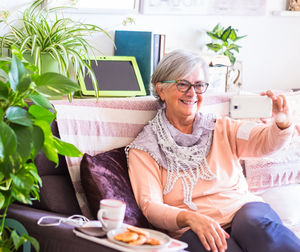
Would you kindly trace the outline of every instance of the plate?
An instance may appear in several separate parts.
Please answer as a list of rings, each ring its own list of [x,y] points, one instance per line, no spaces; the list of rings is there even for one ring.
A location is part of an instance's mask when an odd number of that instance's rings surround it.
[[[111,241],[117,244],[128,247],[136,249],[144,250],[145,249],[157,249],[165,247],[171,242],[171,238],[167,235],[161,232],[150,229],[142,228],[144,230],[149,232],[151,238],[154,238],[159,240],[163,243],[159,245],[131,245],[127,243],[115,240],[114,237],[116,235],[120,233],[122,233],[126,231],[126,228],[120,228],[122,229],[118,229],[110,230],[107,234],[107,238]]]

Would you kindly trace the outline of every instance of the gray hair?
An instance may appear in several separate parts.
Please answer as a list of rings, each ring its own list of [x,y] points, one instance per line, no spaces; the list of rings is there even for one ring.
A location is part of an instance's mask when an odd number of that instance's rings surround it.
[[[193,52],[185,50],[174,50],[164,56],[157,66],[152,76],[151,82],[152,86],[152,93],[158,100],[161,104],[163,103],[156,91],[156,86],[158,82],[169,80],[174,80],[183,79],[187,76],[191,74],[196,68],[202,68],[205,76],[203,81],[208,81],[208,67],[206,63],[198,53]],[[162,84],[162,88],[164,89],[170,86],[167,82],[166,84]]]

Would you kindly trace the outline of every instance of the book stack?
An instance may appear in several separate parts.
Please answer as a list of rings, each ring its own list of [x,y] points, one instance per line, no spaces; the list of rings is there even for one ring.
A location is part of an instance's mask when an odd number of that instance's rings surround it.
[[[139,67],[147,95],[151,94],[150,88],[151,76],[158,63],[165,53],[165,46],[166,36],[162,34],[154,34],[150,31],[137,31],[115,30],[115,43],[116,47],[114,55],[118,56],[135,56]]]

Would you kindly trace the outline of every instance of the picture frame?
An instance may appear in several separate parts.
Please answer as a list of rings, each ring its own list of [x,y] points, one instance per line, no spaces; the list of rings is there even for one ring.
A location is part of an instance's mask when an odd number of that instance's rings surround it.
[[[198,14],[205,14],[206,12],[208,1],[206,0],[199,0],[195,1],[191,0],[176,0],[178,1],[170,0],[140,0],[140,4],[139,9],[140,13],[144,14],[165,15],[175,15]]]
[[[300,1],[298,0],[289,0],[289,5],[288,10],[291,11],[300,11]]]
[[[163,15],[232,15],[230,16],[239,15],[247,15],[252,16],[265,15],[266,9],[266,0],[253,0],[249,1],[241,0],[175,0],[140,0],[140,5],[139,9],[142,14]]]

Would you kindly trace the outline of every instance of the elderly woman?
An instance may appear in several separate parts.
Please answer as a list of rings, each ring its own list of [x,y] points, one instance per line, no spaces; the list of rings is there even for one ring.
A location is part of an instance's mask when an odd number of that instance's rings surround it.
[[[204,98],[203,94],[208,89],[207,76],[207,67],[199,55],[191,52],[176,50],[166,55],[158,65],[152,77],[152,82],[158,98],[163,105],[153,120],[148,123],[137,137],[127,148],[128,154],[129,173],[134,193],[139,206],[150,223],[157,227],[168,231],[170,235],[188,243],[188,251],[240,251],[267,252],[300,251],[300,240],[288,229],[284,226],[276,213],[261,199],[248,191],[247,183],[243,174],[239,159],[245,157],[260,157],[271,153],[283,147],[289,140],[294,129],[284,95],[275,96],[271,91],[264,93],[273,100],[273,111],[274,119],[272,124],[261,124],[255,125],[231,119],[227,117],[216,118],[210,114],[203,114],[199,112]],[[280,117],[275,117],[280,113]]]

